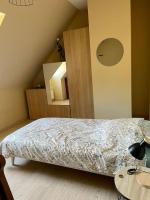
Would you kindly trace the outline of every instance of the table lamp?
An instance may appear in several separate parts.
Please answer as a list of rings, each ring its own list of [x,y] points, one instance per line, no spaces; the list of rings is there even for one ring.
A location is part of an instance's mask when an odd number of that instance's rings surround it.
[[[148,151],[149,148],[150,150],[150,137],[143,134],[144,135],[144,139],[139,143],[136,143],[130,146],[129,149],[130,154],[135,158],[139,160],[143,160],[145,156]],[[150,161],[148,160],[147,159],[146,165],[149,169],[150,167]],[[150,154],[150,151],[149,152]]]

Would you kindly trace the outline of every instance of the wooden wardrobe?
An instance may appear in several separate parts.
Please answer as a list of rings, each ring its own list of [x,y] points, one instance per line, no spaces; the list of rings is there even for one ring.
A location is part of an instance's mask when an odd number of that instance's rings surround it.
[[[69,94],[71,110],[71,117],[76,118],[93,118],[94,116],[93,99],[92,82],[91,65],[90,44],[89,35],[89,31],[88,27],[79,29],[75,30],[65,31],[63,35],[64,39],[64,44],[66,57],[67,69],[67,73],[69,90]]]
[[[70,106],[68,105],[48,105],[47,97],[46,93],[46,89],[28,89],[30,90],[26,90],[27,101],[28,105],[29,115],[31,120],[35,120],[40,118],[49,117],[61,117],[70,118]]]
[[[28,105],[29,111],[30,119],[37,119],[43,117],[61,117],[84,118],[93,118],[94,116],[93,102],[92,81],[91,67],[90,52],[90,47],[89,32],[88,27],[75,30],[71,30],[64,32],[63,37],[64,35],[64,43],[66,58],[68,87],[69,97],[69,105],[48,105],[48,103],[45,89],[31,89],[26,91]]]

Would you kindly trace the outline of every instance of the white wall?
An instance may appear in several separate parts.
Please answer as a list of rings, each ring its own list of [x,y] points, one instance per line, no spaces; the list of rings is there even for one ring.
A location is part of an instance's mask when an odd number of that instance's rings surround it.
[[[89,24],[90,35],[91,51],[92,76],[93,82],[94,105],[95,115],[96,118],[114,118],[131,117],[131,19],[130,0],[121,1],[119,0],[88,0]],[[106,38],[115,38],[119,39],[122,43],[124,47],[124,55],[120,63],[112,67],[106,67],[99,63],[96,56],[96,52],[98,44]]]

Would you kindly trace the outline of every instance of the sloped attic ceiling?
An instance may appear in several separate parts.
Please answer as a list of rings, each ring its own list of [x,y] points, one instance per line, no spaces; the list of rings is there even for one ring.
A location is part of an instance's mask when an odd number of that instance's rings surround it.
[[[81,10],[84,9],[88,8],[87,7],[87,0],[67,0],[70,2],[77,8]]]
[[[2,26],[0,28],[0,88],[20,87],[24,87],[29,84],[37,72],[47,56],[52,50],[54,46],[56,38],[63,30],[64,27],[72,17],[75,14],[76,10],[67,0],[36,0],[33,6],[27,7],[17,7],[12,5],[8,3],[8,0],[0,0],[0,12],[6,13],[6,16]]]

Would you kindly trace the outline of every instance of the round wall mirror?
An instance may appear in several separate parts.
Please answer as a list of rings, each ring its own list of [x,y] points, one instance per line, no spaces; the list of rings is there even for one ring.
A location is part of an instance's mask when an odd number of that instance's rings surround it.
[[[122,58],[124,53],[124,49],[122,43],[117,39],[113,38],[110,38],[103,40],[99,45],[97,49],[97,57],[100,63],[104,65],[105,66],[112,66],[118,64]]]

